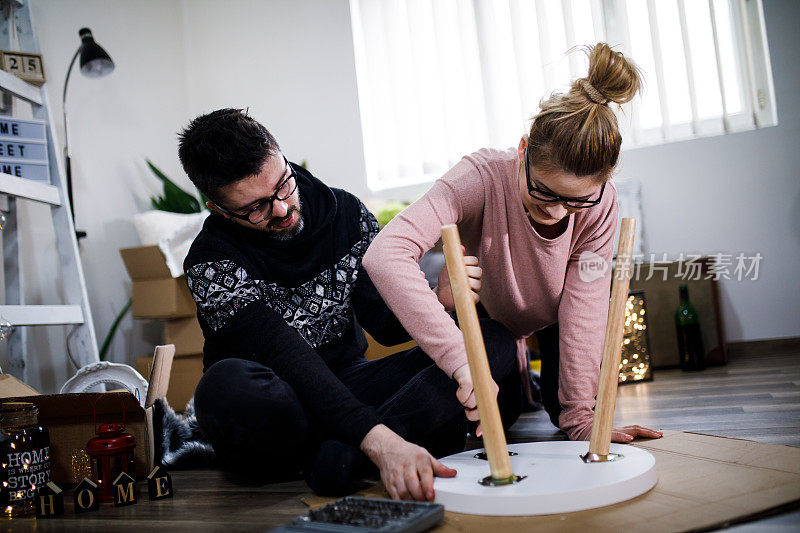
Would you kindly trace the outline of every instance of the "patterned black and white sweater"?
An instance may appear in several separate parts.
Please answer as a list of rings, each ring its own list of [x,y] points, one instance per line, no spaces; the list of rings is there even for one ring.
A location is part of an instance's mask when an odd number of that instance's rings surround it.
[[[390,345],[409,340],[409,336],[382,300],[361,264],[362,257],[378,230],[376,219],[355,196],[342,190],[329,188],[300,166],[293,165],[297,173],[304,228],[295,238],[284,242],[272,239],[260,231],[238,225],[215,213],[211,214],[192,245],[184,264],[187,282],[197,305],[199,321],[205,337],[204,368],[226,358],[242,358],[264,364],[295,390],[309,416],[327,435],[357,447],[365,435],[378,421],[373,409],[362,404],[336,376],[342,371],[363,360],[367,344],[362,327],[383,344]]]

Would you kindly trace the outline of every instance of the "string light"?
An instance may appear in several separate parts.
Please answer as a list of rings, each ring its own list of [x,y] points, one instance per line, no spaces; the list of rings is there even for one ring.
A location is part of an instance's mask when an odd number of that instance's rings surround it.
[[[83,449],[79,449],[74,451],[71,457],[71,464],[72,476],[74,480],[79,480],[91,476],[91,465],[89,457]]]
[[[650,354],[647,331],[644,291],[630,291],[626,306],[626,312],[622,345],[622,354],[619,375],[619,382],[627,383],[652,379]]]

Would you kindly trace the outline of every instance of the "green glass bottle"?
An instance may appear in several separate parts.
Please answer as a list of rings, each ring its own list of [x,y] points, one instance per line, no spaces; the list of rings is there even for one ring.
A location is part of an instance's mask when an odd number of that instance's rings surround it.
[[[681,285],[679,289],[681,302],[676,312],[675,319],[681,368],[685,371],[693,371],[702,370],[706,367],[705,362],[705,352],[697,313],[689,300],[688,289],[686,285]]]

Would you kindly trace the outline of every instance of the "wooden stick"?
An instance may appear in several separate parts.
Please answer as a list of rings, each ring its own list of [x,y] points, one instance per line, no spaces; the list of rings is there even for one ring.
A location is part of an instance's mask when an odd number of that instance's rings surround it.
[[[611,297],[607,322],[597,397],[590,440],[589,453],[608,457],[610,444],[619,375],[624,323],[632,266],[632,255],[635,225],[635,218],[622,218],[616,263],[613,271]]]
[[[463,335],[483,432],[483,441],[493,480],[507,480],[513,477],[508,451],[488,361],[476,309],[469,286],[458,229],[455,225],[442,226],[443,249],[460,327]]]

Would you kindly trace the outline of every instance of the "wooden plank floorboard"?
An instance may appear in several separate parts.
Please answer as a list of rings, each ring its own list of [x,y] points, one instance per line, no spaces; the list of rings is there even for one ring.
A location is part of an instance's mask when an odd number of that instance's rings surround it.
[[[771,383],[744,383],[737,385],[719,385],[713,384],[707,387],[704,387],[693,384],[690,386],[685,385],[681,386],[659,386],[649,387],[643,391],[637,391],[636,395],[644,394],[649,392],[662,398],[675,397],[694,397],[728,395],[747,394],[762,392],[766,393],[781,392],[791,392],[800,391],[800,382],[788,381],[790,382],[779,381]],[[621,398],[626,398],[629,393],[624,393]]]
[[[732,407],[661,407],[657,409],[657,416],[666,418],[696,416],[723,416],[741,414],[746,412],[743,406],[736,406]],[[646,416],[652,416],[654,409],[642,404],[641,406],[633,406],[617,409],[615,413],[617,418],[623,417]]]
[[[656,373],[656,381],[639,384],[625,384],[620,387],[620,392],[625,394],[627,390],[639,387],[648,390],[668,390],[683,391],[693,389],[700,389],[722,387],[740,387],[744,385],[772,385],[776,383],[785,384],[793,383],[800,380],[800,372],[785,373],[773,372],[762,376],[752,377],[746,374],[734,375],[712,375],[702,378],[695,377],[683,379],[666,379]]]
[[[660,397],[649,395],[647,396],[639,396],[619,398],[617,404],[617,409],[625,410],[633,408],[651,410],[658,410],[674,408],[694,408],[698,406],[698,400],[693,397]],[[735,403],[740,406],[771,406],[788,405],[800,403],[800,391],[783,393],[737,394]],[[703,397],[702,407],[730,407],[732,395],[718,395],[720,396]]]

